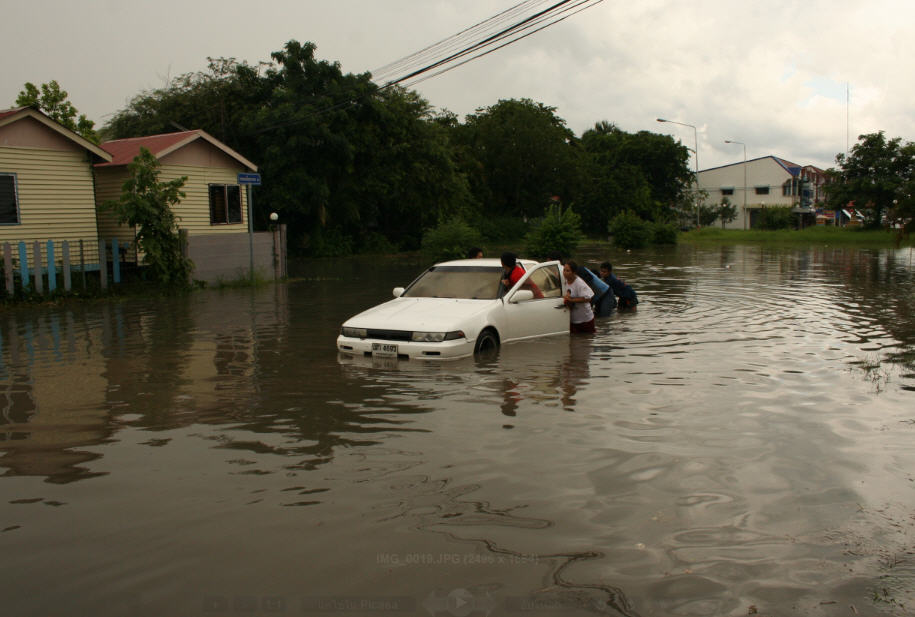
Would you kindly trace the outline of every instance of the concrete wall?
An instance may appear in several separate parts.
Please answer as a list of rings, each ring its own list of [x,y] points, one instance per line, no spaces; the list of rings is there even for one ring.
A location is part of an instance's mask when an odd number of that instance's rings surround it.
[[[249,235],[245,233],[229,234],[188,235],[188,256],[194,263],[193,279],[205,281],[210,284],[222,281],[229,282],[249,276],[250,259],[249,246]],[[281,225],[275,232],[254,232],[253,248],[255,273],[260,277],[269,279],[286,277],[286,257],[285,226]]]

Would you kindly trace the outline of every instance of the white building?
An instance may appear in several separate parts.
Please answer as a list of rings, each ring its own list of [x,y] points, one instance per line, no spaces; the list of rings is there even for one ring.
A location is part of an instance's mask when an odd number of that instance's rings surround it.
[[[753,229],[758,211],[768,207],[790,207],[798,216],[799,225],[805,226],[815,224],[815,209],[823,197],[822,187],[826,183],[824,170],[811,166],[802,166],[774,156],[766,156],[760,158],[699,171],[698,184],[700,191],[705,191],[704,204],[710,206],[718,206],[725,197],[730,204],[737,206],[737,218],[725,226],[730,229]],[[801,180],[808,181],[810,206],[802,207]]]

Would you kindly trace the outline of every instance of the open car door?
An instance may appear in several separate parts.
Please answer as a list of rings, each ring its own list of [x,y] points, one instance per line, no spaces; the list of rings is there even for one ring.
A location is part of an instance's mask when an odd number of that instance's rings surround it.
[[[529,267],[528,272],[503,297],[506,322],[503,342],[569,332],[569,311],[563,305],[561,275],[558,262],[552,261]]]

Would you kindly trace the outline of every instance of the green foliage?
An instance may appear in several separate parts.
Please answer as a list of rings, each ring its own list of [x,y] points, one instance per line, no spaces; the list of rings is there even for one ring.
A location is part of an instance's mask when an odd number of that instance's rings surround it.
[[[887,140],[882,131],[877,133],[861,135],[848,155],[840,154],[835,158],[839,170],[834,168],[827,171],[829,181],[825,187],[829,207],[837,210],[846,207],[851,202],[866,212],[865,227],[873,230],[884,224],[884,215],[888,214],[891,222],[901,226],[906,233],[915,229],[915,145],[911,142],[902,143],[901,137]]]
[[[492,215],[493,216],[480,216],[474,224],[479,230],[484,240],[493,243],[506,242],[510,243],[518,240],[524,237],[530,230],[530,224],[521,217]]]
[[[795,218],[791,211],[791,207],[770,207],[762,208],[757,211],[754,227],[764,230],[772,230],[789,229],[793,227],[795,222]]]
[[[397,252],[398,248],[385,236],[378,232],[369,232],[364,235],[359,244],[359,252],[371,254],[392,254]]]
[[[156,281],[166,287],[186,287],[194,264],[182,254],[182,244],[173,207],[186,195],[181,189],[188,178],[183,177],[166,182],[159,182],[159,161],[146,149],[142,147],[140,153],[128,166],[128,179],[123,183],[120,199],[107,201],[103,207],[113,210],[121,224],[125,223],[136,228],[137,245],[144,254],[144,261]]]
[[[464,258],[470,247],[480,245],[480,234],[462,219],[456,217],[441,223],[424,234],[422,242],[422,250],[430,258],[435,261],[439,261]]]
[[[301,238],[297,251],[309,256],[318,257],[339,257],[351,255],[354,251],[354,239],[338,228],[317,228],[308,236]]]
[[[475,179],[472,188],[475,200],[502,215],[535,217],[540,215],[543,207],[553,195],[570,196],[574,191],[578,168],[576,148],[572,146],[574,135],[565,125],[565,121],[557,116],[554,108],[526,99],[501,101],[466,117],[466,124],[454,130],[454,139],[464,150],[462,160],[465,172]]]
[[[574,212],[571,206],[563,209],[561,204],[556,203],[548,206],[545,215],[525,237],[525,243],[527,254],[532,256],[545,257],[553,253],[558,253],[564,255],[571,255],[583,238],[580,216]]]
[[[641,248],[647,245],[652,236],[652,231],[650,223],[644,220],[635,213],[627,210],[615,216],[608,224],[608,230],[612,237],[613,244],[622,248]]]
[[[26,83],[16,99],[16,105],[36,107],[40,109],[48,116],[57,122],[92,142],[98,144],[100,139],[94,129],[94,122],[90,120],[83,114],[78,114],[77,110],[68,99],[68,93],[61,89],[56,79],[41,85],[40,89],[30,82]]]
[[[719,216],[719,206],[715,205],[708,205],[703,203],[699,205],[698,209],[699,227],[707,227],[716,221]]]
[[[673,245],[677,243],[678,233],[678,229],[676,223],[662,223],[656,222],[651,225],[652,234],[651,239],[653,244],[657,244],[664,245],[664,244]]]
[[[415,92],[397,88],[378,89],[368,74],[344,74],[338,64],[316,59],[314,44],[289,41],[282,50],[270,54],[273,62],[252,66],[229,59],[211,59],[208,72],[183,75],[164,88],[139,95],[105,127],[107,135],[118,138],[160,133],[186,127],[204,129],[257,164],[263,179],[255,204],[255,224],[266,225],[266,214],[274,210],[288,226],[289,245],[313,254],[345,254],[364,244],[357,240],[369,232],[383,235],[394,245],[409,249],[419,248],[423,231],[442,218],[470,209],[470,193],[465,175],[458,169],[457,151],[451,144],[452,127],[447,117],[435,118],[428,103]]]
[[[666,220],[675,216],[675,206],[687,199],[686,191],[694,178],[688,167],[689,151],[670,137],[642,131],[636,134],[627,133],[606,122],[602,122],[582,135],[581,145],[586,156],[584,164],[588,181],[583,189],[581,211],[586,229],[605,229],[610,219],[628,210],[647,220]]]
[[[722,199],[718,207],[718,218],[721,222],[722,228],[736,219],[738,212],[737,206],[730,204],[729,200],[725,195]]]

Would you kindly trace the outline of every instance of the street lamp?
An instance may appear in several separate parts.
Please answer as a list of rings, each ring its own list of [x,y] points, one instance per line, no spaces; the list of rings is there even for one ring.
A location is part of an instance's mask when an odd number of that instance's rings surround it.
[[[694,132],[694,142],[695,148],[693,151],[695,155],[696,183],[696,192],[695,196],[696,212],[696,219],[697,229],[699,226],[699,176],[698,145],[697,130],[695,126],[690,124],[670,120],[661,118],[657,118],[657,121],[661,123],[671,123],[692,128]]]
[[[732,144],[738,144],[743,146],[744,156],[744,162],[743,166],[744,176],[744,185],[743,189],[744,197],[744,229],[747,229],[747,193],[748,189],[747,174],[747,165],[746,144],[742,142],[733,140],[725,140],[725,143]]]

